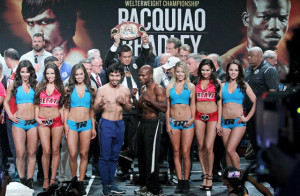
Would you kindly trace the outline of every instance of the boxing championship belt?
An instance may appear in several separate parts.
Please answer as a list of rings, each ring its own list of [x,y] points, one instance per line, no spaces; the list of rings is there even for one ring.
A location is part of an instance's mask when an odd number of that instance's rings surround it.
[[[128,21],[126,22],[124,22],[116,26],[112,29],[111,30],[111,37],[113,38],[116,34],[120,33],[120,38],[124,40],[132,40],[137,38],[141,36],[142,36],[145,31],[145,27],[137,23],[132,22]]]

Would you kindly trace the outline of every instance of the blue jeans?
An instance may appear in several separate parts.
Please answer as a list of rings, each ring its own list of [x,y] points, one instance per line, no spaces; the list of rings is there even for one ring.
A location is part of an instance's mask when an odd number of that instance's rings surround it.
[[[114,182],[114,176],[116,171],[117,163],[119,156],[124,140],[124,136],[125,128],[123,120],[116,121],[112,121],[102,118],[101,118],[99,122],[99,128],[98,126],[99,131],[98,134],[100,145],[99,169],[99,170],[103,185],[112,185]]]

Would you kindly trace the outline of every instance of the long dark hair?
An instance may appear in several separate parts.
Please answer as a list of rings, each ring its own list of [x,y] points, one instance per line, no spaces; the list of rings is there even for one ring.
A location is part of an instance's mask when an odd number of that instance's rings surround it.
[[[243,69],[242,65],[240,61],[236,59],[233,59],[233,60],[229,62],[226,68],[226,81],[228,82],[230,81],[229,70],[231,64],[236,64],[238,67],[239,74],[238,75],[237,79],[236,79],[238,86],[243,93],[244,95],[246,92],[246,86],[244,80],[244,76]]]
[[[95,98],[95,89],[91,86],[91,82],[87,72],[83,64],[81,63],[77,63],[79,64],[74,65],[71,71],[69,79],[69,84],[66,91],[66,96],[65,100],[66,100],[65,106],[68,107],[70,106],[71,96],[72,93],[74,89],[77,82],[75,78],[76,71],[79,69],[82,69],[84,73],[84,81],[83,81],[91,95],[91,107],[93,106]]]
[[[216,89],[216,102],[221,99],[220,98],[219,92],[221,87],[217,79],[217,77],[216,70],[214,66],[213,61],[212,61],[209,59],[203,59],[200,64],[198,68],[198,75],[194,82],[195,86],[203,79],[203,77],[201,73],[201,71],[202,67],[206,65],[210,66],[210,67],[212,70],[212,72],[210,76],[210,79],[213,83]]]
[[[61,95],[59,102],[59,107],[62,107],[64,103],[64,87],[60,74],[59,70],[57,66],[54,62],[49,62],[46,66],[43,75],[43,77],[41,81],[37,86],[37,88],[35,96],[35,103],[37,106],[40,102],[40,93],[46,90],[47,85],[49,81],[48,80],[46,76],[46,73],[47,69],[53,69],[55,74],[55,78],[54,82],[55,86]]]
[[[15,96],[17,92],[17,88],[20,86],[22,86],[22,79],[20,73],[22,68],[26,67],[29,73],[30,73],[29,82],[30,86],[34,91],[36,90],[37,80],[36,80],[37,78],[35,70],[33,66],[29,60],[22,60],[19,64],[17,69],[12,90],[11,91],[11,97],[13,97]]]

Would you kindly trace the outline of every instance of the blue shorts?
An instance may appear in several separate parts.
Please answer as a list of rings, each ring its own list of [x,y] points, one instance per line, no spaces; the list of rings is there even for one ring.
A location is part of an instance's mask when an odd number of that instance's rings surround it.
[[[236,127],[242,127],[246,126],[246,122],[242,122],[239,124],[237,124],[237,123],[239,119],[240,118],[232,119],[225,119],[222,117],[221,123],[221,127],[228,129],[232,129]]]
[[[24,131],[26,132],[32,128],[37,127],[38,125],[38,124],[35,119],[31,120],[24,120],[19,118],[19,122],[18,123],[14,123],[13,121],[13,126],[26,130]]]
[[[172,129],[180,129],[182,130],[187,129],[194,128],[194,123],[190,126],[188,127],[182,126],[188,122],[186,121],[177,121],[173,119],[170,117],[170,124]]]
[[[92,123],[91,119],[87,120],[88,121],[78,122],[67,119],[67,125],[69,126],[70,130],[75,130],[73,131],[79,132],[86,131],[92,129],[93,125],[92,127]]]

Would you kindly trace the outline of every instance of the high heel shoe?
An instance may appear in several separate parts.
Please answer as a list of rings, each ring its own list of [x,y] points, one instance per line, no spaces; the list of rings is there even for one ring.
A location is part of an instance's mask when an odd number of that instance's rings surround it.
[[[44,178],[43,187],[43,191],[47,191],[48,190],[50,185],[49,184],[49,179],[48,178]],[[48,180],[48,186],[46,187],[44,187],[45,181],[47,182]]]
[[[213,180],[212,176],[213,178],[213,175],[207,175],[206,181],[207,180],[208,181],[212,181]],[[211,191],[212,189],[212,185],[210,186],[205,186],[205,189],[203,190],[207,191]]]
[[[206,186],[202,184],[200,187],[200,190],[205,191],[206,190]],[[209,175],[208,174],[204,174],[201,176],[203,180],[206,179],[207,181],[207,177],[205,177]]]
[[[57,179],[50,179],[50,186],[54,184],[55,184],[56,180]]]

